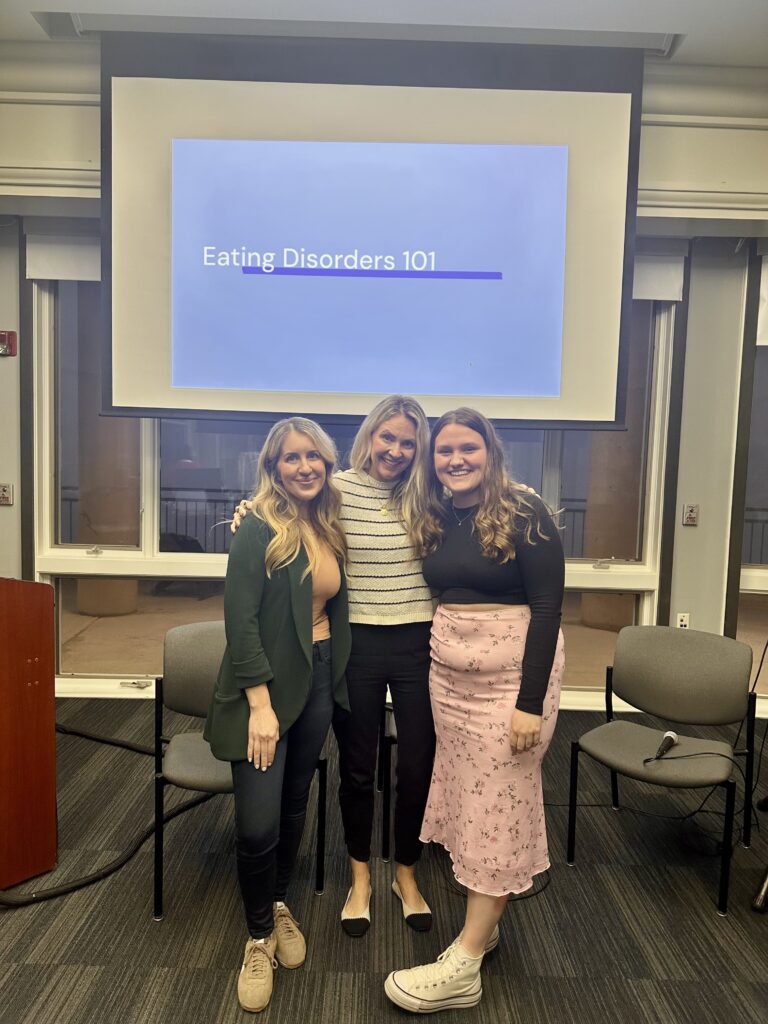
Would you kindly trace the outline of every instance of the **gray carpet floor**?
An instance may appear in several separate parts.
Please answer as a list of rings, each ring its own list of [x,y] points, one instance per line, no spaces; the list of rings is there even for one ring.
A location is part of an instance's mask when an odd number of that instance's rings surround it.
[[[434,959],[460,929],[464,903],[452,882],[447,857],[435,848],[424,853],[420,881],[436,917],[433,932],[417,935],[404,926],[397,901],[388,889],[395,865],[374,860],[373,927],[362,940],[344,936],[337,922],[347,885],[340,821],[334,793],[336,762],[331,739],[326,889],[322,896],[314,896],[314,809],[312,805],[289,902],[309,939],[308,962],[298,971],[278,970],[271,1007],[257,1018],[238,1010],[235,984],[246,933],[233,870],[231,797],[220,797],[177,818],[167,826],[165,860],[166,900],[164,921],[152,921],[152,844],[149,840],[125,867],[107,879],[71,895],[20,909],[0,910],[0,1024],[226,1024],[245,1021],[320,1024],[375,1024],[413,1019],[387,1002],[382,985],[388,970]],[[569,744],[572,739],[601,721],[598,715],[564,711],[545,768],[551,867],[548,886],[539,894],[510,904],[502,924],[500,945],[483,967],[484,996],[477,1009],[438,1013],[432,1020],[454,1022],[680,1024],[725,1021],[764,1023],[768,1018],[768,915],[754,914],[749,905],[768,862],[768,814],[750,850],[735,848],[729,916],[718,917],[714,904],[719,866],[712,837],[723,821],[713,813],[684,823],[587,806],[580,810],[576,867],[564,863]],[[121,853],[152,818],[152,760],[145,756],[61,734],[58,738],[59,863],[54,872],[15,891],[48,888],[98,869]],[[151,701],[60,701],[59,722],[150,745],[152,733]],[[697,806],[701,796],[652,790],[624,781],[621,794],[626,803],[662,814],[679,815]],[[584,757],[579,798],[584,805],[608,802],[608,777]],[[190,724],[176,716],[167,716],[167,734]],[[723,806],[718,796],[706,805],[714,811]],[[186,795],[169,795],[168,806]]]

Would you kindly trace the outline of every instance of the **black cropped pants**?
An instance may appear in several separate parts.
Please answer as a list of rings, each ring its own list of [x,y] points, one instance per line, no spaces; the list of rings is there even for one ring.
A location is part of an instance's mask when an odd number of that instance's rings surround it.
[[[356,860],[366,861],[370,859],[378,735],[385,704],[387,685],[390,689],[398,739],[395,814],[395,859],[399,864],[412,865],[420,858],[422,846],[419,836],[431,779],[435,745],[435,737],[428,687],[430,659],[430,622],[390,626],[352,624],[352,648],[347,674],[350,713],[335,707],[333,724],[339,747],[340,778],[339,797],[348,854]]]

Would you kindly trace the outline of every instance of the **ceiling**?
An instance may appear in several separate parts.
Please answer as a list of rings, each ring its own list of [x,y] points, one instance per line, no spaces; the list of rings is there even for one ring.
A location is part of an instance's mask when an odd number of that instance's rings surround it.
[[[93,39],[102,31],[157,31],[238,34],[282,34],[344,36],[621,46],[645,49],[648,53],[674,64],[722,65],[740,67],[768,67],[768,0],[653,0],[385,0],[135,0],[0,0],[0,41],[42,42],[50,38]]]

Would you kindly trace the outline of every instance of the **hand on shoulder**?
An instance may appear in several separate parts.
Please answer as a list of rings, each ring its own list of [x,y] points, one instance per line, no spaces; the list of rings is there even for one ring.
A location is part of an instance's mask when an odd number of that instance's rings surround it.
[[[242,499],[234,511],[230,528],[232,533],[235,534],[248,513],[253,510],[253,502],[250,500]]]

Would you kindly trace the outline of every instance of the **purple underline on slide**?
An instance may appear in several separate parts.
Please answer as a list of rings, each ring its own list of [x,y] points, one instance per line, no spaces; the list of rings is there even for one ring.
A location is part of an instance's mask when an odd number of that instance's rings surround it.
[[[276,267],[266,272],[262,267],[252,266],[241,267],[243,275],[283,276],[292,275],[301,276],[334,277],[413,278],[446,279],[495,280],[502,280],[502,272],[488,271],[422,271],[326,268]]]

